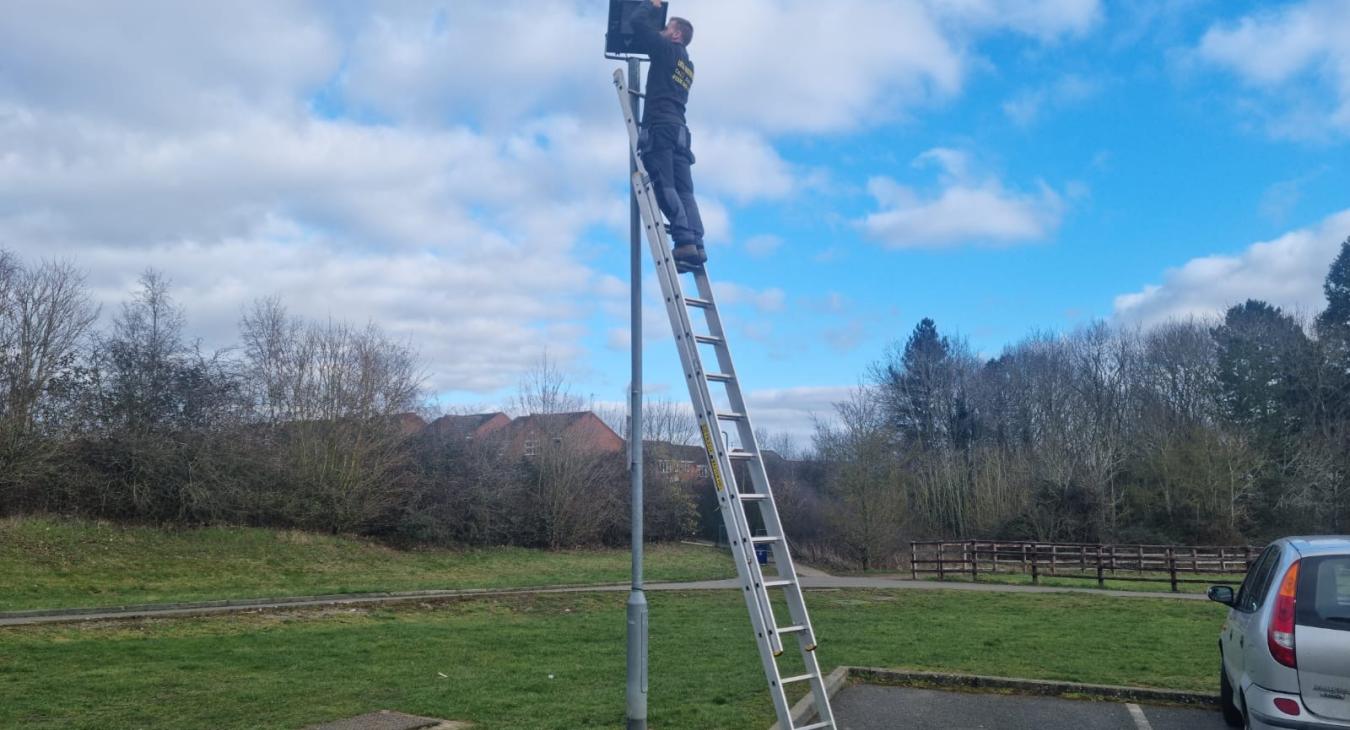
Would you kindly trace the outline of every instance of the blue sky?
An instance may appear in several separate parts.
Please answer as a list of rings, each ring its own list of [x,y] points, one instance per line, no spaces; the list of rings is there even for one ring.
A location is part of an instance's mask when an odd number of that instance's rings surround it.
[[[693,170],[709,225],[710,267],[720,286],[738,363],[759,426],[798,437],[925,315],[988,356],[1034,330],[1067,330],[1098,318],[1146,326],[1175,316],[1208,316],[1249,295],[1309,313],[1321,306],[1320,281],[1350,223],[1350,4],[1342,0],[1134,2],[1082,0],[679,0],[673,9],[696,24],[691,122],[699,162]],[[545,353],[567,370],[577,393],[602,405],[622,400],[627,376],[625,141],[601,48],[604,8],[601,2],[318,3],[296,0],[230,9],[151,2],[92,9],[82,3],[24,3],[0,20],[0,245],[27,257],[69,257],[88,270],[96,295],[112,309],[147,265],[173,278],[191,326],[212,347],[231,344],[241,308],[258,296],[280,295],[298,315],[373,321],[418,345],[442,407],[505,407],[520,377]],[[652,397],[684,401],[664,313],[652,302],[647,320],[648,385]]]

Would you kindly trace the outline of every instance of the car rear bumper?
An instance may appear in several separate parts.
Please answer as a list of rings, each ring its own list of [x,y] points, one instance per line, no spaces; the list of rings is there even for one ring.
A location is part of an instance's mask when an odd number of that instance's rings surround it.
[[[1244,697],[1253,730],[1337,730],[1350,729],[1350,722],[1319,717],[1310,713],[1303,704],[1299,695],[1271,691],[1251,683],[1244,692]],[[1297,702],[1302,712],[1297,716],[1287,715],[1276,707],[1274,701],[1278,698],[1286,698]]]

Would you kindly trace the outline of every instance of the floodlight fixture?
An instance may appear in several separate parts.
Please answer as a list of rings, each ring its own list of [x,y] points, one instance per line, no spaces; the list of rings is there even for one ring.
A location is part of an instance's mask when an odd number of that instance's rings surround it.
[[[631,22],[631,17],[634,11],[640,4],[650,0],[610,0],[605,50],[605,58],[621,60],[637,58],[645,60],[646,54],[634,50],[634,34]],[[663,3],[657,12],[663,28],[666,23],[668,12],[668,4]]]

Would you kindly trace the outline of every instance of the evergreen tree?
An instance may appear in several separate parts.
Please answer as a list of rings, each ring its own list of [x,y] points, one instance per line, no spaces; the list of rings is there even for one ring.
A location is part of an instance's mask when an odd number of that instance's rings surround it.
[[[1213,334],[1217,347],[1219,398],[1221,409],[1230,421],[1272,441],[1298,431],[1300,379],[1307,370],[1307,359],[1310,354],[1307,337],[1296,321],[1276,307],[1262,301],[1250,300],[1229,309],[1222,325],[1214,329]]]
[[[1323,337],[1334,337],[1344,340],[1350,332],[1350,236],[1341,245],[1340,252],[1332,264],[1324,282],[1324,290],[1328,303],[1327,307],[1318,317],[1316,322],[1319,334]]]
[[[906,442],[930,445],[940,436],[940,403],[943,377],[950,355],[950,342],[940,335],[934,321],[925,317],[917,324],[897,358],[893,350],[888,360],[879,368],[886,416],[892,427]]]

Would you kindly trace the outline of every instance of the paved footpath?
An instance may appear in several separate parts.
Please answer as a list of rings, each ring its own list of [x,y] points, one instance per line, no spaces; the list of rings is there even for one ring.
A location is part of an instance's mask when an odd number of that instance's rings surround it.
[[[509,589],[470,589],[338,595],[136,606],[55,611],[32,611],[0,613],[0,627],[102,620],[184,617],[303,608],[345,606],[447,599],[520,595],[607,592],[627,592],[628,584],[562,586]],[[894,577],[864,576],[830,576],[814,569],[803,569],[801,573],[801,585],[806,589],[947,590],[1016,593],[1079,593],[1127,598],[1159,598],[1179,600],[1205,600],[1204,595],[1155,592],[1101,590],[1081,588],[1012,585],[988,583],[918,581]],[[644,587],[651,591],[735,590],[739,587],[736,579],[648,584]]]

